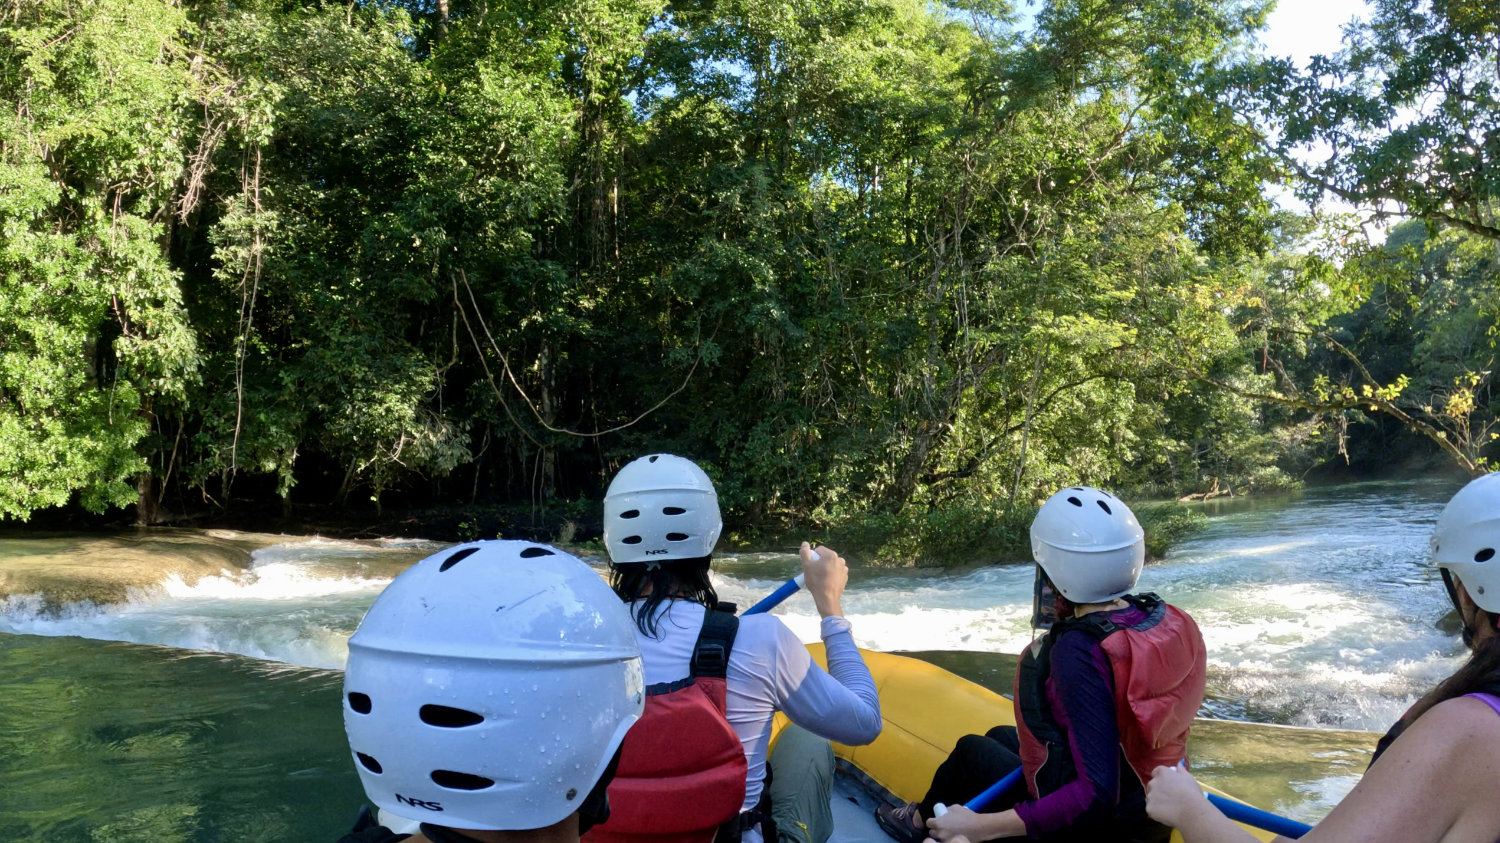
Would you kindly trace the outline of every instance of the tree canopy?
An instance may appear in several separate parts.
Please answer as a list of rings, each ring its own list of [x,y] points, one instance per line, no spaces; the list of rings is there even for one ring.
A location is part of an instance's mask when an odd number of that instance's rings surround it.
[[[0,143],[0,514],[14,519],[73,501],[93,511],[134,502],[143,522],[254,499],[412,505],[528,501],[539,506],[597,495],[618,464],[644,451],[673,450],[704,463],[740,524],[848,523],[929,543],[954,532],[979,539],[1059,485],[1088,482],[1161,493],[1276,486],[1343,451],[1372,401],[1404,406],[1482,460],[1490,425],[1487,358],[1493,343],[1493,120],[1494,27],[1464,7],[1385,4],[1346,51],[1304,72],[1287,62],[1246,58],[1267,6],[1238,0],[1055,0],[1024,28],[1002,0],[576,0],[454,0],[356,3],[19,0],[0,10]],[[1386,249],[1333,255],[1313,223],[1276,211],[1265,190],[1290,170],[1306,190],[1395,205],[1433,227],[1396,229]],[[1310,165],[1296,151],[1321,141],[1335,153]]]

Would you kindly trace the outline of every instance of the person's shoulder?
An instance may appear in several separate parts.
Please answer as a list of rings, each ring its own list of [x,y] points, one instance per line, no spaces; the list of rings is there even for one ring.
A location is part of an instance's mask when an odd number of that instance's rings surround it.
[[[1061,661],[1075,661],[1086,662],[1091,661],[1096,653],[1102,652],[1103,646],[1099,637],[1083,627],[1068,626],[1058,631],[1051,645],[1051,658],[1055,664]]]
[[[1484,701],[1473,697],[1461,696],[1440,702],[1419,717],[1406,734],[1465,747],[1487,746],[1500,751],[1500,713]]]

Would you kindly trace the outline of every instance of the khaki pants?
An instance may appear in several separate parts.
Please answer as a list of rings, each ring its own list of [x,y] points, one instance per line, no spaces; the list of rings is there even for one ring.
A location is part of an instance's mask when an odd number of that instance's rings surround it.
[[[826,843],[834,830],[830,800],[835,766],[833,751],[829,741],[795,725],[789,725],[780,735],[768,761],[771,771],[770,797],[779,840],[785,843]]]

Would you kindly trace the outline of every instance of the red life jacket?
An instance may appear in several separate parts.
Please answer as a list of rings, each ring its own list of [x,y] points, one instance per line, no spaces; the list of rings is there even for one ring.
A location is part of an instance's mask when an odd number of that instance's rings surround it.
[[[648,686],[643,716],[625,735],[617,774],[608,787],[610,813],[608,821],[583,835],[584,843],[711,843],[720,825],[738,816],[744,799],[748,766],[742,744],[726,718],[726,671],[739,621],[732,612],[709,610],[696,643],[689,676],[675,682]]]
[[[1120,627],[1100,612],[1060,622],[1025,650],[1017,672],[1014,701],[1023,769],[1032,798],[1040,798],[1076,778],[1067,737],[1050,713],[1045,688],[1051,647],[1058,635],[1077,629],[1095,637],[1108,657],[1113,678],[1116,715],[1122,753],[1137,778],[1136,786],[1142,788],[1156,766],[1172,766],[1183,760],[1190,725],[1203,701],[1206,675],[1206,647],[1193,619],[1152,593],[1124,598],[1147,614],[1144,620],[1132,626]]]

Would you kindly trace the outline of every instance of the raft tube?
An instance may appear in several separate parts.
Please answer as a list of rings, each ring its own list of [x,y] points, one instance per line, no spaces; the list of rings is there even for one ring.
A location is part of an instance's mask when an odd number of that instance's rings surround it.
[[[862,773],[867,785],[873,784],[901,802],[922,800],[938,765],[946,758],[962,735],[983,734],[998,725],[1014,725],[1012,701],[997,693],[929,663],[895,654],[861,650],[878,690],[884,724],[881,735],[869,745],[856,747],[834,744],[835,755]],[[815,660],[826,669],[826,658],[822,643],[807,645]],[[1248,826],[1242,826],[1258,840],[1272,841],[1276,834]],[[785,715],[777,714],[773,741],[786,722]],[[1181,843],[1182,837],[1174,832],[1173,843]],[[832,839],[840,838],[837,828]]]

